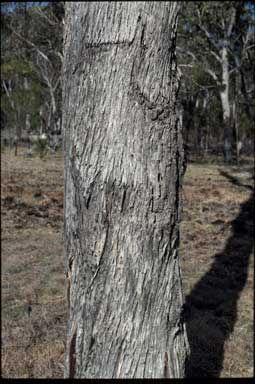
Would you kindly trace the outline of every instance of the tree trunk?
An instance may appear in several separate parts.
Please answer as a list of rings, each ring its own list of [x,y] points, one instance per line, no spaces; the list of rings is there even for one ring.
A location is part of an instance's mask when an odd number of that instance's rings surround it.
[[[203,95],[202,111],[201,114],[200,123],[202,128],[201,133],[201,148],[203,152],[203,157],[205,157],[207,153],[208,148],[207,135],[207,128],[208,116],[207,118],[208,112],[208,106],[210,97],[208,89],[207,91],[206,89]]]
[[[39,113],[40,119],[40,126],[39,135],[41,136],[45,130],[45,123],[44,112],[44,108],[42,104],[40,107]]]
[[[240,91],[238,87],[238,75],[239,74],[235,73],[233,79],[233,87],[234,93],[232,107],[232,129],[234,134],[235,142],[235,155],[236,164],[239,165],[239,145],[238,147],[239,139],[238,120],[237,116],[238,110],[237,112],[238,101],[238,97],[240,97]]]
[[[16,112],[15,117],[16,122],[14,142],[14,155],[17,156],[18,154],[18,147],[20,143],[22,132],[22,126],[21,113],[19,105],[17,104],[16,108]]]
[[[26,134],[28,135],[30,133],[31,127],[31,118],[30,113],[26,113],[25,116],[25,126]],[[29,89],[29,85],[27,77],[24,77],[24,88],[27,92]]]
[[[188,345],[182,311],[183,300],[178,256],[179,234],[181,173],[183,158],[182,140],[175,108],[179,82],[176,65],[175,48],[178,2],[67,2],[64,41],[63,94],[63,122],[65,161],[65,241],[69,313],[65,377],[88,378],[134,378],[183,377]]]
[[[232,128],[231,130],[230,112],[229,89],[229,69],[228,54],[226,46],[224,46],[221,51],[222,67],[222,90],[220,91],[221,105],[222,103],[223,119],[224,141],[224,162],[228,163],[232,162],[233,151]],[[224,44],[226,45],[226,41]]]
[[[183,110],[183,118],[184,124],[183,122],[184,130],[183,134],[184,136],[184,140],[185,144],[189,145],[190,143],[190,132],[194,127],[194,112],[197,104],[198,94],[197,92],[195,95],[192,95],[188,98],[182,100]]]
[[[237,102],[236,97],[233,103],[233,127],[235,134],[235,141],[236,147],[235,145],[236,155],[236,163],[239,167],[240,159],[240,153],[239,146],[240,144],[239,140],[238,117],[237,106]]]

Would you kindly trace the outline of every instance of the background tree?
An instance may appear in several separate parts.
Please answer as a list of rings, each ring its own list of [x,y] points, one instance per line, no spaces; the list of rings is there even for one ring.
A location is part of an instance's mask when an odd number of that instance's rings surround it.
[[[179,238],[180,198],[183,158],[182,139],[175,108],[179,83],[175,53],[177,18],[179,6],[178,2],[66,2],[64,45],[63,92],[63,119],[65,138],[65,242],[67,264],[69,315],[65,377],[90,378],[116,378],[183,377],[188,345],[182,311],[183,303],[178,253]]]
[[[179,99],[183,107],[184,136],[185,141],[192,153],[203,157],[225,153],[225,159],[238,161],[240,149],[248,154],[253,153],[253,141],[254,99],[255,95],[254,84],[254,22],[255,16],[254,5],[249,2],[188,2],[183,4],[180,20],[177,46],[178,64],[183,73],[182,84]],[[63,2],[1,2],[1,41],[2,53],[1,57],[2,73],[5,83],[1,82],[2,116],[2,127],[6,128],[2,137],[7,135],[11,138],[32,132],[39,134],[46,133],[52,148],[61,143],[61,102],[62,31],[64,11]],[[226,47],[228,66],[228,87],[223,86],[222,55],[223,40]],[[16,68],[18,64],[27,67],[26,76]],[[229,115],[228,123],[224,123],[223,110],[228,103],[225,115]],[[11,106],[10,101],[15,94],[15,113]],[[6,73],[16,73],[15,78],[7,79]],[[34,101],[30,103],[24,102],[29,94]],[[15,125],[16,119],[20,124]]]
[[[236,100],[234,96],[236,94],[235,79],[238,73],[244,80],[243,86],[238,87],[243,100],[239,102],[238,114],[242,115],[245,107],[249,121],[247,132],[251,123],[251,116],[250,111],[252,106],[251,96],[255,89],[251,86],[247,93],[245,80],[248,74],[242,76],[245,66],[249,72],[249,76],[252,76],[252,70],[248,63],[251,56],[254,52],[254,8],[251,3],[245,2],[186,2],[182,9],[178,47],[180,67],[184,74],[184,82],[192,83],[196,93],[204,88],[210,89],[221,104],[221,119],[217,122],[222,126],[224,157],[226,162],[232,161],[237,145],[238,140],[233,110],[237,112],[237,108],[233,107]],[[221,135],[216,137],[218,144],[221,139]],[[200,92],[204,96],[207,92]]]
[[[2,94],[1,106],[4,113],[8,118],[7,122],[4,123],[9,131],[9,136],[12,140],[16,136],[16,141],[21,139],[22,134],[22,130],[29,133],[31,129],[38,126],[39,120],[38,110],[42,101],[42,88],[32,68],[24,61],[13,58],[5,64],[3,64],[1,68],[2,72],[2,87],[4,91]]]
[[[2,19],[1,30],[3,33],[3,52],[1,58],[3,79],[1,91],[2,98],[10,101],[18,87],[20,97],[16,99],[14,115],[21,114],[17,111],[22,111],[17,128],[19,139],[22,131],[28,134],[31,130],[34,132],[46,133],[50,138],[52,134],[61,134],[61,82],[62,50],[62,21],[64,13],[63,2],[57,2],[43,3],[37,2],[13,3],[3,3],[1,7]],[[27,103],[27,99],[23,94],[28,94],[28,90],[33,98],[37,98],[38,104]],[[8,125],[13,126],[12,114],[5,109]],[[14,73],[16,78],[9,79],[5,76],[9,73]],[[23,110],[21,106],[25,99],[27,111]],[[23,71],[21,74],[17,65],[23,65]],[[27,69],[26,77],[24,76],[24,65]],[[33,113],[28,109],[33,106]],[[36,116],[35,120],[31,122],[31,119]],[[12,85],[9,90],[7,84]],[[4,106],[8,105],[4,100]]]

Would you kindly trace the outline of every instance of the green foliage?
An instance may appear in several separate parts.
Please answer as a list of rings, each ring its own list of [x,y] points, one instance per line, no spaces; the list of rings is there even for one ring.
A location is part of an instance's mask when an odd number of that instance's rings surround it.
[[[9,96],[3,89],[1,92],[1,104],[3,111],[8,117],[8,126],[13,126],[17,121],[24,126],[27,113],[30,117],[31,129],[36,129],[39,123],[39,109],[42,102],[44,90],[36,75],[36,74],[30,64],[23,60],[13,57],[9,61],[1,65],[1,75],[2,79],[5,83],[7,88],[9,88]],[[23,86],[27,81],[27,87]],[[15,110],[12,109],[14,105]]]
[[[37,133],[42,122],[40,115],[40,110],[47,130],[46,121],[52,125],[56,118],[55,114],[60,114],[61,102],[61,86],[59,79],[61,72],[62,26],[62,20],[64,13],[64,9],[63,2],[40,3],[36,2],[7,3],[3,2],[1,6],[1,77],[2,81],[1,94],[1,106],[7,118],[3,125],[6,128],[13,128],[19,125],[22,131],[30,125],[25,123],[29,114],[30,124],[31,130],[35,130]],[[52,103],[52,89],[54,89],[55,97],[55,104]],[[53,111],[53,105],[56,105],[57,112]],[[52,121],[47,120],[50,115],[52,117]]]
[[[1,75],[4,80],[7,80],[12,79],[18,76],[31,76],[33,75],[33,71],[30,65],[24,61],[21,60],[15,57],[14,57],[10,59],[10,61],[1,65]]]

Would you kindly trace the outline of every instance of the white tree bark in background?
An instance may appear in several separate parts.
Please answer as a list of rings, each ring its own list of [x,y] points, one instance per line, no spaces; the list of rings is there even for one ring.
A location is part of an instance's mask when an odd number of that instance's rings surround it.
[[[26,134],[30,133],[31,127],[31,118],[30,113],[26,113],[25,118],[25,124]],[[24,89],[28,91],[29,89],[29,85],[27,77],[24,77]]]
[[[222,76],[222,90],[220,91],[220,95],[222,107],[223,115],[224,142],[224,159],[226,163],[232,161],[233,149],[233,145],[232,130],[230,118],[231,116],[230,106],[229,93],[229,69],[228,54],[227,49],[224,45],[221,52]]]

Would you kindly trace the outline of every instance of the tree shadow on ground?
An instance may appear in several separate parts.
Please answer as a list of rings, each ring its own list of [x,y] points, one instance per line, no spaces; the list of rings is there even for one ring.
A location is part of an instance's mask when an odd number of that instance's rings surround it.
[[[234,177],[225,172],[220,171],[221,174],[226,177],[234,184],[241,187],[252,190],[253,192],[247,201],[241,204],[239,213],[235,219],[231,222],[232,230],[232,235],[227,241],[226,245],[223,251],[214,255],[214,261],[210,269],[195,286],[186,299],[187,314],[186,319],[187,332],[190,345],[190,357],[186,365],[186,377],[219,377],[221,371],[223,367],[224,353],[224,345],[227,340],[233,331],[237,317],[237,305],[240,294],[246,283],[250,256],[252,252],[253,242],[254,191],[252,187],[247,185],[243,185]]]

